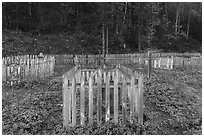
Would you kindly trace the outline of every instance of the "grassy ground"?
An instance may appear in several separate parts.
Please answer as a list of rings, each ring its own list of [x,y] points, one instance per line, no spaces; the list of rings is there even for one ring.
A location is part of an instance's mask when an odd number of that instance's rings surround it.
[[[155,134],[202,134],[202,72],[200,67],[194,69],[186,68],[178,68],[172,71],[166,70],[154,70],[150,79],[145,78],[144,88],[145,87],[144,97],[145,101],[144,118],[144,126],[131,125],[123,126],[119,124],[117,125],[110,122],[102,125],[100,127],[96,125],[89,127],[76,127],[65,130],[62,126],[62,80],[61,75],[71,68],[69,65],[65,66],[56,66],[54,76],[47,79],[32,81],[25,81],[11,88],[9,85],[3,84],[2,92],[3,96],[2,107],[2,128],[3,134]],[[128,65],[134,69],[138,69],[138,66],[134,65]],[[146,74],[146,69],[141,70]]]

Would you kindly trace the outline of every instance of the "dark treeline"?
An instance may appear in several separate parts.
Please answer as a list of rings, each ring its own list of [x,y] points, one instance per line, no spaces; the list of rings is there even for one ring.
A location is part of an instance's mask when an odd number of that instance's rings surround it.
[[[100,50],[104,53],[124,52],[134,52],[147,49],[145,48],[157,49],[161,49],[164,51],[190,52],[201,51],[202,37],[202,3],[188,2],[175,3],[159,2],[148,2],[144,3],[138,2],[133,3],[129,2],[117,3],[119,2],[108,2],[104,3],[94,2],[80,2],[52,3],[54,2],[45,3],[29,2],[19,3],[3,2],[3,18],[2,20],[3,30],[15,30],[23,32],[28,32],[34,34],[47,34],[66,33],[73,36],[77,36],[78,44],[85,47],[90,50],[93,49],[97,52],[96,50]]]

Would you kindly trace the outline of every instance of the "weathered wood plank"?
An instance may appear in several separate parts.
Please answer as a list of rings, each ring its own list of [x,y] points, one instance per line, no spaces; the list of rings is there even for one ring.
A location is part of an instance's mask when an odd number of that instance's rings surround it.
[[[84,126],[85,126],[85,90],[84,83],[85,77],[82,77],[81,80],[81,86],[80,99],[81,97],[80,102],[80,109],[81,111],[80,110],[81,116],[81,125]]]
[[[68,128],[69,125],[68,116],[69,115],[68,110],[69,105],[68,104],[68,79],[65,77],[63,77],[63,122],[64,120],[63,125],[65,128]]]
[[[126,78],[122,75],[123,82],[122,91],[122,107],[123,121],[124,126],[126,123],[127,110],[126,107],[127,103],[126,105],[127,101],[127,91]]]
[[[106,103],[105,105],[106,107],[105,106],[106,110],[106,119],[105,117],[106,122],[110,120],[110,85],[109,87],[110,83],[110,73],[109,71],[106,77],[106,91],[105,89],[106,93],[106,95],[105,93],[106,97],[105,99]]]
[[[70,90],[72,90],[71,86],[68,86],[68,112],[67,111],[68,115],[68,122],[70,126],[71,122],[71,119],[72,115],[71,117],[72,107],[72,91]],[[68,85],[72,82],[69,82],[72,80],[68,80]]]
[[[130,122],[133,123],[133,119],[132,119],[134,115],[134,78],[135,80],[134,74],[131,79],[130,93]]]
[[[139,74],[136,73],[135,75],[134,84],[134,106],[135,104],[134,109],[134,114],[137,118],[138,116],[138,98],[139,94],[137,93],[139,93],[139,89],[137,88],[139,88],[138,84]]]
[[[73,127],[76,126],[76,81],[75,76],[72,80],[72,89],[71,87],[72,95],[72,125]]]
[[[139,86],[139,90],[138,97],[139,95],[138,100],[139,100],[138,105],[138,109],[139,107],[138,112],[138,116],[139,114],[138,119],[138,123],[142,125],[143,123],[143,94],[144,90],[143,85],[143,77],[142,73],[139,77],[139,84],[138,82]]]
[[[99,71],[99,75],[97,77],[97,122],[99,126],[101,123],[101,117],[102,119],[101,114],[101,103],[102,99],[101,101],[102,93],[102,86],[101,88],[102,82],[102,76],[101,78],[102,75],[100,69]]]
[[[93,125],[93,79],[91,76],[89,79],[89,125]]]

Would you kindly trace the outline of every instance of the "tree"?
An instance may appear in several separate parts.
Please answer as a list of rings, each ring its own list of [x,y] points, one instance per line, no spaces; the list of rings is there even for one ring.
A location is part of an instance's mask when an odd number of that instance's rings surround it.
[[[2,8],[2,22],[3,28],[14,30],[31,31],[31,32],[35,30],[40,33],[42,32],[51,33],[71,32],[74,36],[79,35],[78,37],[81,41],[77,42],[85,47],[84,48],[90,47],[93,43],[98,49],[100,47],[104,54],[109,53],[125,52],[129,51],[133,52],[142,50],[149,47],[154,48],[173,49],[172,43],[176,41],[181,41],[185,39],[199,41],[201,44],[202,38],[202,3],[198,3],[192,2],[188,3],[178,2],[180,3],[144,2],[108,2],[104,3],[84,2],[72,2],[74,3],[66,2],[54,2],[46,3],[44,2],[40,3],[36,2],[20,3],[12,2],[14,3],[5,3],[4,1]],[[91,39],[97,40],[91,44],[87,41]],[[94,39],[95,35],[96,39]]]

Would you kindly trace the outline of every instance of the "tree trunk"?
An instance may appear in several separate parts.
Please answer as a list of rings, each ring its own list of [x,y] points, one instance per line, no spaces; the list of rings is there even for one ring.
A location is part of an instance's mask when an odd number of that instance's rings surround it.
[[[181,15],[179,13],[178,20],[178,33],[180,33],[180,24],[181,16],[180,18]]]
[[[67,14],[66,10],[68,9],[68,4],[66,3],[64,3],[63,10],[63,27],[66,26],[67,18]]]
[[[8,14],[7,17],[7,21],[8,25],[7,23],[9,29],[10,28],[11,28],[10,16]]]
[[[102,8],[101,11],[102,9],[101,13],[102,12],[101,16],[102,30],[102,54],[105,59],[105,17],[104,13],[105,15],[104,10],[104,6],[106,5],[102,4]]]
[[[16,30],[20,29],[19,28],[19,23],[18,10],[18,3],[16,3]]]
[[[116,23],[116,34],[119,35],[118,25]]]
[[[189,33],[190,25],[190,11],[188,17],[187,32],[186,36],[187,34],[187,39],[189,37]]]
[[[107,25],[106,32],[106,54],[108,54],[108,27]]]
[[[114,12],[113,8],[114,6],[112,1],[111,4],[111,11],[112,23],[112,28],[114,25],[114,13],[112,12]]]
[[[149,31],[150,35],[149,33],[149,39],[148,48],[152,47],[151,46],[151,44],[153,36],[153,28],[154,30],[153,22],[154,18],[153,9],[153,3],[151,4],[152,8],[151,6],[152,9],[151,14],[151,20],[150,33]]]
[[[179,14],[179,9],[177,8],[176,12],[176,16],[175,29],[175,33],[177,36],[178,32],[178,26]]]
[[[105,55],[105,29],[104,31],[105,27],[104,22],[102,24],[102,53],[104,57]]]
[[[123,19],[123,24],[125,24],[126,16],[127,12],[127,8],[128,4],[126,1],[125,12],[124,10],[125,13],[123,18],[124,20]]]
[[[141,51],[141,38],[140,27],[142,26],[139,25],[138,38],[138,50]]]
[[[165,5],[165,9],[167,21],[167,29],[168,27],[168,11],[167,2]]]
[[[32,4],[33,3],[29,2],[29,30],[33,29],[32,28]]]
[[[140,11],[141,13],[141,6],[139,2],[139,9],[138,22],[138,49],[140,52],[141,48],[141,16]]]
[[[79,10],[78,3],[76,3],[76,9],[77,21],[79,17],[78,18],[79,14]]]

